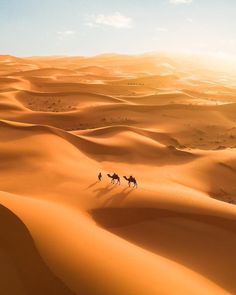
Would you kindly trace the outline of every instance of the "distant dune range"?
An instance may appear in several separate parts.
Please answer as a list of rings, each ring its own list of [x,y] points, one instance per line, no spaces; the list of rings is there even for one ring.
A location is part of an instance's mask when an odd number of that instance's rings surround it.
[[[165,294],[202,295],[235,294],[236,236],[236,82],[233,65],[217,61],[189,57],[158,54],[147,54],[136,56],[106,54],[93,57],[33,57],[21,58],[5,55],[0,56],[0,217],[2,226],[0,230],[0,290],[6,295],[51,294],[106,295],[148,295]],[[121,185],[113,185],[105,174],[117,172],[121,178]],[[124,176],[134,175],[138,182],[138,189],[128,187]],[[101,171],[103,175],[102,182],[97,182],[97,174]]]

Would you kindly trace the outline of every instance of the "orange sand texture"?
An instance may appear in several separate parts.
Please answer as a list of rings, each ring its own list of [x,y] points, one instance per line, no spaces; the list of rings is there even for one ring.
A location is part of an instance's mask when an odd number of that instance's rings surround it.
[[[111,54],[92,57],[42,57],[20,58],[0,55],[0,291],[2,295],[152,295],[176,294],[181,295],[201,295],[236,294],[236,88],[236,79],[229,64],[218,63],[205,59],[155,54],[132,56]],[[139,188],[129,188],[123,176],[135,175]],[[121,176],[121,185],[114,185],[106,175],[115,172]],[[97,182],[97,175],[101,171],[103,175],[102,182]]]

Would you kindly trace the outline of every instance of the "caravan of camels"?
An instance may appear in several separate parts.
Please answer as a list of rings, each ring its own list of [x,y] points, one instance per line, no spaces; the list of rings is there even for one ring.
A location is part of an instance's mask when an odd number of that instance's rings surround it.
[[[128,182],[129,188],[133,182],[133,187],[136,187],[137,189],[138,184],[137,186],[137,182],[135,178],[136,177],[133,177],[132,175],[128,177],[127,176],[123,176],[123,177],[127,182],[128,180]],[[112,174],[114,175],[108,174],[107,175],[110,179],[111,177],[111,183],[115,184],[115,183],[120,185],[120,178],[118,174],[114,173]],[[101,181],[102,179],[102,175],[101,171],[98,175],[98,180]]]

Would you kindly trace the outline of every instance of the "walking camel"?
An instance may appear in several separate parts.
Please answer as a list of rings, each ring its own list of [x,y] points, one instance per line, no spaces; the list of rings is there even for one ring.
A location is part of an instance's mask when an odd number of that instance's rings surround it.
[[[116,184],[119,184],[120,186],[120,178],[115,172],[113,175],[107,174],[108,177],[111,178],[111,183],[113,183],[114,184],[116,180]]]
[[[124,179],[126,179],[128,182],[129,188],[132,182],[133,183],[133,187],[136,187],[137,189],[137,182],[135,178],[136,177],[133,177],[132,175],[128,177],[124,176],[123,175]]]

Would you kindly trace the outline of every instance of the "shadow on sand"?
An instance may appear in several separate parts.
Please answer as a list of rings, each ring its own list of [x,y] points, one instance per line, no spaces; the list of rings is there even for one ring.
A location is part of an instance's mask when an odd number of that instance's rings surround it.
[[[109,206],[118,205],[124,201],[127,196],[133,191],[133,188],[127,187],[125,188],[120,192],[113,195],[108,199],[105,201],[103,205],[105,206]]]
[[[117,185],[112,184],[108,184],[108,185],[102,188],[98,188],[92,191],[96,194],[95,195],[97,198],[107,194],[108,193],[113,190],[116,186]]]
[[[134,189],[133,187],[127,187],[117,193],[115,193],[105,201],[103,205],[106,206],[117,205],[121,203]],[[109,193],[117,187],[117,184],[115,184],[109,183],[109,184],[103,187],[95,188],[92,192],[94,193],[96,198],[100,198],[100,197],[104,196]],[[92,188],[101,182],[97,181],[88,186],[83,190],[87,190]]]
[[[97,181],[91,184],[87,187],[83,190],[87,190],[91,188],[97,184],[101,182],[99,181]]]

